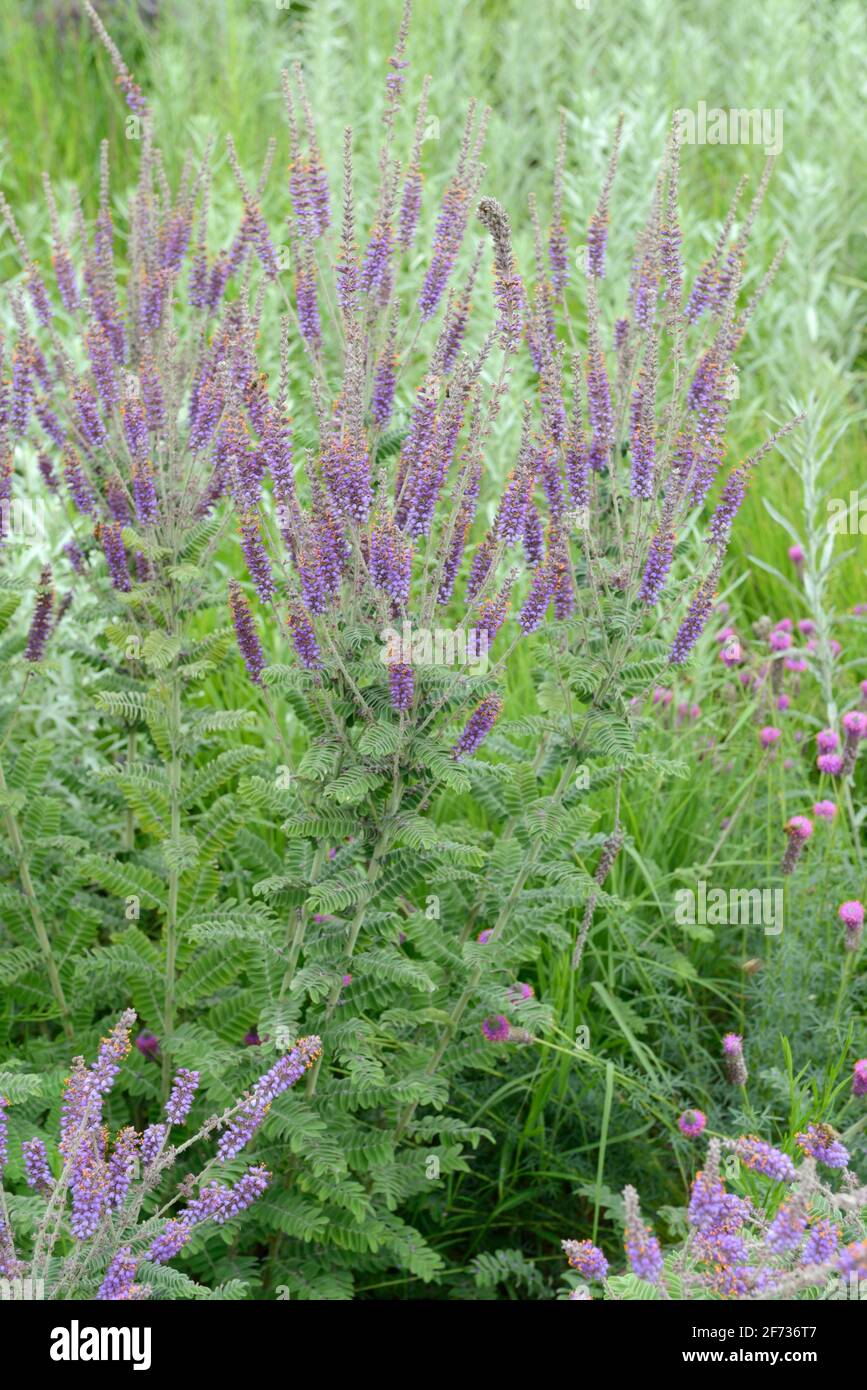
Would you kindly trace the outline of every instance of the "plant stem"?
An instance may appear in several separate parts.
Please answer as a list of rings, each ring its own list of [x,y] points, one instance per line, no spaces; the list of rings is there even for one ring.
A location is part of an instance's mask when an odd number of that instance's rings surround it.
[[[367,871],[367,889],[356,909],[348,935],[345,957],[346,965],[351,961],[372,895],[372,888],[379,869],[379,862],[387,850],[394,834],[394,821],[403,793],[403,786],[399,784],[394,787],[383,827],[372,852]],[[323,1035],[335,1011],[342,986],[342,982],[333,987],[328,998],[322,1029]],[[312,1099],[315,1094],[322,1055],[322,1053],[308,1073],[307,1088],[308,1097]]]
[[[179,865],[181,801],[180,727],[181,723],[180,678],[177,668],[178,656],[174,660],[170,689],[169,712],[169,734],[171,754],[169,766],[170,840],[173,850],[169,867],[167,912],[165,926],[165,978],[162,1056],[162,1086],[164,1099],[168,1096],[171,1082],[171,1060],[166,1041],[173,1031],[175,1022],[176,989],[177,921],[180,870]]]
[[[426,1076],[434,1074],[474,994],[482,975],[482,967],[478,964],[471,971],[466,985],[449,1017],[438,1044],[425,1069]],[[519,896],[538,862],[543,846],[542,836],[536,836],[529,845],[520,868],[490,934],[489,941],[498,936],[509,919]],[[552,799],[560,801],[574,773],[577,763],[577,753],[573,753],[564,765],[559,783]],[[405,1108],[398,1120],[395,1132],[396,1142],[403,1135],[415,1112],[418,1102],[414,1102]]]
[[[125,819],[123,846],[125,850],[130,851],[134,848],[135,836],[135,816],[131,807],[127,807]],[[126,768],[130,770],[134,762],[137,749],[137,730],[133,727],[128,730],[127,741]]]
[[[74,1036],[68,1007],[44,919],[36,897],[19,824],[11,805],[4,810],[4,818],[24,897],[27,901],[32,924],[48,975],[54,997],[57,1004],[66,1038],[71,1042]],[[2,765],[0,761],[0,793],[6,793],[8,789]]]

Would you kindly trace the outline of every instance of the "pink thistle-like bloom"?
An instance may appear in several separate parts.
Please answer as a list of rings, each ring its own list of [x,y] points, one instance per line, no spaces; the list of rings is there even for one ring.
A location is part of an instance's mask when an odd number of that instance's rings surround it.
[[[787,875],[793,872],[799,860],[804,847],[807,841],[813,834],[813,824],[808,817],[799,815],[791,818],[784,828],[788,841],[781,867],[782,873]]]
[[[839,736],[833,729],[824,729],[816,735],[817,746],[820,753],[830,753],[835,751],[839,745]]]
[[[784,662],[785,669],[793,673],[802,674],[808,670],[808,662],[802,657],[787,657]]]
[[[779,695],[776,702],[776,706],[779,711],[784,713],[789,709],[791,702],[790,697],[784,693]]]
[[[810,618],[799,620],[798,625],[798,630],[804,635],[809,636],[816,631],[815,623]]]
[[[790,634],[786,630],[779,629],[771,632],[768,640],[771,650],[776,651],[781,651],[789,649],[792,644],[792,639]]]
[[[839,754],[828,753],[817,756],[817,767],[821,773],[832,776],[839,776],[842,772],[844,763],[843,759]]]
[[[701,1134],[706,1126],[707,1118],[700,1109],[688,1109],[683,1112],[678,1119],[678,1128],[687,1138],[694,1138]]]
[[[767,749],[773,747],[779,740],[782,736],[782,731],[775,726],[764,726],[760,732],[760,740],[762,747]]]
[[[797,570],[803,565],[805,557],[803,549],[800,545],[795,544],[788,548],[788,557]]]
[[[730,668],[738,664],[743,658],[743,652],[740,642],[735,638],[726,641],[722,647],[719,654],[721,660],[725,666]]]
[[[135,1039],[135,1046],[144,1056],[155,1057],[159,1050],[159,1040],[152,1032],[145,1030]]]
[[[857,1060],[854,1064],[852,1082],[852,1096],[859,1097],[867,1095],[867,1058]]]
[[[483,1035],[487,1041],[497,1043],[507,1040],[510,1032],[510,1025],[505,1016],[498,1015],[482,1021],[481,1028]]]
[[[725,1035],[722,1043],[725,1062],[726,1075],[730,1084],[737,1086],[745,1086],[748,1079],[748,1073],[743,1052],[743,1040],[742,1036],[732,1032]]]
[[[534,990],[532,986],[523,982],[517,982],[508,988],[507,993],[511,1002],[518,1003],[534,997]]]
[[[786,832],[802,840],[806,840],[810,838],[813,832],[813,826],[808,817],[799,815],[791,818],[786,826]]]
[[[492,929],[485,929],[479,932],[476,939],[479,944],[485,944],[489,941],[492,934]]]
[[[858,754],[860,741],[867,736],[867,715],[856,710],[844,714],[842,722],[845,734],[844,760],[843,775],[848,776],[853,772]]]
[[[829,800],[822,800],[813,804],[813,813],[819,818],[824,820],[831,821],[835,818],[837,811],[837,807],[835,803]]]
[[[854,952],[859,948],[863,932],[864,916],[864,908],[859,900],[850,900],[842,904],[838,910],[838,914],[846,930],[845,948]]]

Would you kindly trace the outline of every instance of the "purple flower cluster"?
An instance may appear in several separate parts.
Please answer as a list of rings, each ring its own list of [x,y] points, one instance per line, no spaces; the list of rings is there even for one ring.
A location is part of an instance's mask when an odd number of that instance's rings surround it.
[[[748,1135],[739,1137],[735,1144],[734,1150],[739,1159],[752,1171],[759,1173],[776,1181],[790,1182],[794,1179],[795,1169],[791,1159],[785,1154],[754,1135]]]
[[[488,735],[501,712],[503,703],[500,695],[492,694],[484,698],[470,717],[452,751],[454,759],[458,760],[467,755],[474,753]]]
[[[165,1106],[165,1113],[170,1123],[174,1125],[183,1124],[187,1117],[191,1108],[200,1079],[199,1072],[182,1067],[176,1073],[169,1098]]]
[[[396,662],[389,664],[388,668],[390,699],[392,708],[399,713],[411,708],[414,695],[414,676],[412,667],[409,663]]]
[[[570,1267],[587,1279],[603,1281],[607,1276],[609,1265],[602,1251],[588,1240],[579,1241],[563,1240],[562,1246]]]
[[[257,684],[261,684],[261,674],[266,664],[263,652],[248,603],[237,581],[231,581],[229,588],[229,606],[238,644],[250,679]]]
[[[296,1083],[321,1055],[321,1042],[315,1035],[298,1040],[295,1046],[278,1061],[273,1068],[260,1079],[242,1108],[241,1116],[233,1121],[220,1138],[218,1146],[218,1158],[223,1163],[235,1157],[250,1141],[263,1123],[274,1099]]]
[[[49,566],[45,566],[42,570],[37,591],[37,596],[24,655],[26,661],[36,664],[43,659],[46,644],[53,627],[54,607],[55,598],[52,573]]]
[[[830,1168],[843,1169],[847,1168],[849,1161],[849,1153],[832,1130],[825,1124],[809,1124],[806,1130],[795,1135],[796,1142],[803,1153]]]
[[[663,1258],[658,1240],[647,1225],[641,1218],[637,1192],[633,1187],[627,1186],[624,1190],[624,1199],[626,1222],[624,1240],[624,1247],[633,1273],[639,1278],[651,1284],[657,1284],[663,1272]]]

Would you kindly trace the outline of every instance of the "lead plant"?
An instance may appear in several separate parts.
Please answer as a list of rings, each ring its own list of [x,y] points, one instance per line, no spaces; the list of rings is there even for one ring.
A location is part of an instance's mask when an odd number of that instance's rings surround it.
[[[547,247],[533,197],[530,209],[535,232],[535,282],[524,294],[524,338],[538,378],[536,410],[525,421],[526,450],[517,475],[507,539],[522,539],[534,576],[516,620],[524,633],[539,632],[539,715],[500,724],[490,747],[500,764],[476,763],[471,770],[474,791],[502,826],[479,892],[465,895],[463,940],[482,927],[486,950],[455,973],[463,986],[426,1066],[431,1075],[442,1066],[450,1041],[466,1028],[465,1017],[502,973],[516,972],[545,936],[580,966],[598,906],[621,907],[604,888],[626,837],[620,819],[621,792],[628,778],[642,771],[684,776],[685,765],[642,752],[640,708],[655,684],[688,660],[710,617],[734,520],[760,462],[798,421],[786,422],[744,461],[724,469],[736,350],[779,260],[777,256],[746,303],[741,295],[749,238],[772,169],[768,163],[736,237],[730,240],[740,188],[711,259],[690,283],[682,257],[678,204],[679,148],[676,130],[670,136],[645,225],[638,236],[625,304],[612,324],[602,309],[607,278],[606,244],[621,132],[619,126],[599,202],[590,219],[584,268],[584,315],[577,314],[578,288],[569,285],[569,237],[563,221],[566,128],[562,126]],[[588,785],[595,791],[613,787],[613,825],[593,834],[593,814],[582,802]],[[699,529],[705,533],[686,580],[677,561]],[[558,920],[577,905],[582,908],[571,947]],[[522,805],[502,794],[508,777],[522,778]],[[496,525],[478,553],[491,552],[499,539]],[[512,283],[495,252],[498,285]],[[519,741],[528,736],[535,747],[531,764]],[[496,245],[500,222],[487,216]],[[584,866],[598,847],[597,867]]]
[[[198,698],[200,685],[224,661],[232,639],[221,590],[214,599],[214,554],[233,521],[232,509],[219,503],[224,493],[238,501],[241,543],[251,562],[262,553],[256,520],[243,499],[263,464],[261,442],[276,425],[256,363],[255,346],[264,286],[274,278],[273,250],[256,198],[237,169],[243,206],[232,242],[216,252],[208,245],[212,152],[186,161],[176,188],[170,187],[148,105],[89,6],[139,126],[139,166],[125,227],[126,257],[120,257],[113,215],[106,146],[102,149],[99,206],[92,228],[73,189],[71,222],[60,213],[49,178],[43,180],[52,230],[54,285],[46,288],[7,203],[0,210],[24,268],[24,286],[9,289],[15,333],[8,413],[12,448],[36,438],[43,451],[42,476],[63,500],[74,539],[64,548],[82,594],[99,672],[91,687],[104,722],[117,731],[99,774],[123,827],[114,842],[55,833],[54,845],[65,857],[68,877],[118,897],[116,931],[142,1014],[162,1039],[163,1088],[170,1080],[172,1035],[178,1023],[178,962],[189,965],[194,953],[183,940],[183,925],[219,895],[217,864],[240,828],[243,812],[231,795],[214,796],[256,757],[250,749],[224,747],[226,736],[250,723],[249,712],[214,709]],[[158,957],[149,945],[153,926],[161,932]],[[273,145],[264,157],[263,181],[273,158]],[[197,960],[204,975],[216,961]]]
[[[674,551],[720,469],[732,354],[754,307],[737,308],[750,214],[729,251],[724,237],[686,305],[677,220],[677,143],[671,142],[635,258],[629,309],[611,329],[601,303],[616,151],[588,235],[586,314],[579,324],[563,186],[566,150],[561,140],[547,253],[538,227],[535,276],[521,274],[505,207],[481,194],[486,113],[471,107],[452,174],[435,209],[422,188],[427,81],[402,156],[397,151],[407,74],[408,7],[389,67],[376,191],[358,203],[351,129],[344,134],[341,205],[333,198],[301,69],[284,75],[290,161],[286,215],[289,269],[260,207],[274,149],[269,148],[258,184],[229,141],[226,155],[242,208],[236,239],[216,253],[209,241],[210,158],[188,163],[176,192],[169,191],[146,102],[114,51],[119,83],[142,127],[139,183],[130,200],[130,274],[122,291],[114,277],[107,170],[92,244],[74,203],[72,247],[56,218],[54,267],[64,314],[51,317],[34,262],[15,230],[33,310],[14,298],[19,341],[11,380],[21,434],[33,411],[70,501],[80,582],[116,608],[104,634],[99,706],[130,729],[105,782],[124,798],[123,849],[69,835],[59,840],[80,879],[137,908],[122,936],[79,965],[79,980],[126,990],[160,1040],[165,1095],[173,1056],[196,1068],[247,1035],[268,1046],[309,1030],[324,1037],[328,1068],[310,1067],[306,1104],[275,1125],[279,1173],[259,1213],[273,1276],[303,1296],[348,1296],[361,1248],[365,1273],[399,1269],[433,1279],[443,1262],[398,1210],[430,1192],[429,1159],[441,1175],[463,1171],[483,1131],[446,1111],[450,1082],[461,1068],[488,1067],[493,1044],[532,1042],[550,1023],[550,1011],[515,986],[545,941],[579,965],[597,908],[617,905],[604,886],[625,839],[618,812],[623,779],[643,766],[630,702],[694,645],[709,610],[731,524],[758,455],[734,472],[715,511],[695,593],[686,594]],[[297,717],[288,739],[278,718],[267,753],[219,743],[249,721],[249,712],[205,709],[193,695],[225,656],[229,621],[251,683],[247,704]],[[503,668],[514,643],[537,633],[542,715],[506,725],[501,717]],[[519,353],[527,349],[538,380],[509,478],[495,490],[497,429]],[[451,665],[428,664],[425,632],[501,643],[482,672],[471,654]],[[498,823],[496,834],[437,818],[438,797],[469,791]],[[585,766],[614,793],[614,826],[597,834],[576,774]],[[214,555],[233,527],[257,601],[236,581],[219,581]],[[272,382],[257,367],[257,338],[281,364]],[[477,287],[483,259],[493,259],[493,305]],[[404,648],[404,623],[421,641]],[[236,791],[212,799],[242,772]]]
[[[810,1135],[795,1136],[805,1157],[796,1169],[788,1155],[753,1136],[710,1141],[704,1165],[693,1179],[684,1216],[688,1235],[665,1249],[641,1217],[635,1188],[624,1188],[626,1273],[611,1273],[603,1253],[588,1242],[563,1241],[563,1253],[584,1284],[575,1285],[570,1275],[571,1299],[590,1284],[597,1296],[620,1301],[641,1298],[688,1300],[712,1298],[741,1301],[810,1298],[848,1298],[850,1277],[861,1277],[867,1267],[867,1243],[863,1215],[867,1190],[848,1168],[848,1153],[835,1137],[832,1149],[815,1135],[828,1127],[810,1126]],[[726,1177],[730,1156],[736,1156],[744,1167],[735,1171],[736,1190],[729,1190]],[[838,1182],[824,1170],[844,1169]]]
[[[398,1153],[392,1131],[405,1104],[439,1099],[441,1087],[424,1074],[415,1018],[459,954],[454,927],[455,883],[475,876],[486,857],[473,832],[441,833],[425,815],[437,790],[466,790],[465,765],[490,733],[501,709],[500,662],[482,660],[504,621],[515,576],[505,559],[528,476],[529,440],[525,433],[515,475],[497,504],[497,538],[469,562],[473,519],[488,495],[484,469],[518,343],[520,292],[506,216],[491,199],[484,205],[494,246],[498,318],[469,306],[485,243],[464,250],[480,189],[486,114],[471,108],[422,274],[409,285],[406,267],[420,209],[419,162],[428,83],[424,84],[407,164],[394,152],[404,77],[407,12],[390,66],[378,184],[368,236],[361,236],[347,131],[339,234],[301,70],[283,80],[290,134],[289,275],[285,277],[258,201],[274,149],[255,188],[228,140],[228,160],[243,208],[238,236],[216,256],[208,250],[209,158],[186,164],[177,192],[168,190],[148,105],[102,32],[142,134],[139,177],[129,205],[130,272],[124,288],[114,272],[107,166],[92,245],[77,213],[75,246],[66,245],[49,186],[58,292],[66,312],[47,318],[46,408],[55,412],[53,470],[63,478],[76,538],[69,553],[84,585],[113,615],[99,636],[101,712],[130,726],[124,761],[101,774],[127,803],[121,850],[59,836],[77,877],[122,900],[125,918],[95,956],[78,961],[78,981],[128,990],[161,1051],[165,1095],[174,1055],[200,1063],[224,1037],[239,1047],[246,1026],[270,1046],[315,1018],[336,1045],[335,1070],[297,1128],[292,1147],[307,1163],[284,1157],[270,1230],[274,1244],[307,1231],[290,1190],[293,1172],[317,1203],[316,1233],[333,1247],[316,1278],[343,1278],[346,1220],[386,1267],[397,1260],[429,1279],[441,1262],[392,1209],[427,1186],[425,1156]],[[239,747],[217,754],[211,738],[247,724],[249,713],[203,709],[192,694],[225,655],[224,631],[211,632],[215,548],[232,523],[273,644],[283,641],[295,664],[267,664],[250,599],[234,580],[222,594],[249,677],[270,716],[275,690],[313,736],[298,766],[278,725],[271,759]],[[414,1130],[446,1172],[466,1166],[460,1149],[481,1132],[445,1116]],[[402,637],[405,620],[416,633],[442,627],[467,655],[437,667]],[[281,347],[279,376],[271,383],[257,370],[256,339],[267,323]],[[255,763],[236,793],[213,799],[213,792]],[[288,418],[296,389],[310,401],[302,420]],[[7,220],[29,275],[30,256],[8,209]]]
[[[441,830],[427,814],[435,795],[470,787],[466,766],[488,737],[501,711],[500,658],[492,650],[508,611],[517,569],[510,555],[530,476],[531,439],[525,429],[514,473],[495,502],[494,535],[473,547],[476,510],[486,501],[485,464],[520,337],[522,293],[505,213],[493,199],[478,200],[486,116],[471,109],[456,165],[435,218],[432,246],[420,283],[407,279],[406,252],[417,236],[419,143],[428,84],[423,82],[410,159],[402,166],[393,147],[405,70],[403,26],[392,64],[370,230],[360,235],[350,130],[344,137],[341,222],[335,229],[302,73],[283,75],[292,154],[288,223],[296,293],[282,327],[282,362],[270,477],[254,478],[234,502],[268,544],[245,558],[260,603],[254,608],[234,581],[227,596],[240,652],[254,687],[283,694],[309,734],[307,750],[277,787],[263,777],[245,777],[239,792],[252,814],[279,823],[287,840],[282,861],[252,891],[267,901],[271,914],[204,921],[193,929],[198,940],[229,944],[255,931],[265,950],[256,978],[262,1032],[317,1028],[334,1060],[330,1075],[311,1070],[307,1090],[339,1151],[351,1155],[327,1175],[308,1174],[303,1182],[329,1215],[319,1237],[335,1246],[319,1277],[341,1270],[341,1208],[367,1215],[380,1261],[405,1260],[413,1273],[429,1279],[441,1264],[420,1237],[387,1214],[397,1200],[426,1190],[426,1155],[432,1150],[443,1172],[464,1168],[463,1144],[478,1142],[479,1131],[445,1115],[412,1126],[410,1148],[398,1147],[410,1123],[405,1107],[444,1099],[441,1082],[426,1069],[427,1046],[417,1018],[461,960],[461,885],[487,864],[485,839],[462,826]],[[483,303],[471,346],[470,294],[486,244],[469,247],[475,202],[493,244],[496,315]],[[290,662],[266,665],[259,626],[263,619],[278,624],[291,651]],[[293,378],[289,356],[296,331],[307,346],[308,378]],[[454,655],[438,665],[430,634],[444,629]],[[305,403],[289,425],[285,414],[290,390]]]
[[[6,835],[0,853],[0,903],[7,954],[4,966],[4,979],[8,985],[17,984],[35,1017],[57,1016],[68,1041],[74,1035],[70,1001],[71,971],[63,960],[82,927],[88,908],[68,910],[66,922],[54,919],[58,903],[63,903],[70,887],[68,876],[57,881],[58,858],[53,840],[59,825],[60,805],[49,769],[52,740],[45,732],[36,737],[24,713],[29,698],[39,703],[56,642],[56,631],[68,608],[71,594],[57,595],[51,566],[43,566],[32,600],[25,598],[23,583],[3,578],[0,593],[0,658],[4,696],[0,718],[0,815]],[[12,446],[6,432],[8,420],[0,417],[0,449],[11,462]],[[20,611],[30,608],[25,627],[20,621]],[[46,983],[50,991],[50,1000],[43,997]]]
[[[127,1009],[100,1043],[95,1061],[89,1066],[77,1056],[65,1083],[57,1146],[38,1136],[22,1141],[23,1182],[38,1195],[29,1201],[6,1192],[2,1183],[9,1156],[7,1113],[15,1109],[0,1096],[0,1277],[11,1282],[30,1281],[44,1299],[122,1301],[158,1297],[232,1297],[231,1288],[206,1289],[178,1271],[162,1269],[193,1245],[233,1220],[263,1196],[272,1178],[263,1163],[234,1162],[248,1145],[255,1144],[275,1100],[293,1087],[320,1055],[319,1038],[302,1038],[260,1077],[244,1097],[206,1119],[191,1136],[183,1133],[199,1089],[200,1073],[183,1067],[175,1075],[162,1120],[139,1130],[127,1125],[111,1135],[108,1112],[115,1083],[130,1049],[135,1012]],[[190,1167],[189,1149],[219,1133],[215,1152],[199,1170]],[[18,1236],[16,1217],[26,1213],[25,1236]]]

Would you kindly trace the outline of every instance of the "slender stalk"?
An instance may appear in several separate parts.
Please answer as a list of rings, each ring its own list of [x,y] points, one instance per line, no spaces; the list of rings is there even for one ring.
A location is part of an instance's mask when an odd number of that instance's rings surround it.
[[[528,846],[521,866],[491,931],[490,941],[499,935],[510,918],[519,897],[538,862],[543,846],[542,836],[536,836]],[[449,1017],[439,1041],[425,1069],[426,1076],[434,1074],[478,986],[482,973],[482,965],[477,965],[471,971],[466,985]],[[567,788],[577,766],[577,752],[572,754],[564,765],[559,783],[554,795],[554,800],[559,803]],[[399,1118],[395,1131],[396,1141],[402,1136],[411,1121],[418,1103],[414,1102],[405,1108]]]
[[[170,841],[173,848],[168,877],[168,895],[164,937],[165,953],[165,974],[162,1061],[162,1086],[164,1098],[168,1096],[171,1083],[171,1060],[166,1041],[173,1031],[175,1022],[176,997],[177,920],[180,871],[178,865],[178,857],[181,817],[181,764],[180,755],[181,721],[180,677],[177,668],[178,657],[176,655],[171,676],[169,708],[169,734],[171,754],[169,765]]]
[[[345,954],[345,965],[351,961],[371,898],[373,885],[379,870],[379,864],[394,836],[394,820],[403,795],[403,786],[396,783],[391,796],[385,822],[372,852],[367,871],[367,889],[356,909],[349,931]],[[332,989],[327,1000],[325,1014],[321,1029],[324,1034],[336,1008],[342,985],[338,983]],[[308,1097],[312,1099],[315,1094],[322,1054],[308,1073],[307,1088]]]
[[[125,850],[130,851],[134,848],[135,838],[135,816],[131,807],[127,807],[125,818],[123,845]],[[126,770],[131,768],[135,760],[137,748],[137,730],[133,727],[128,732],[127,739]]]
[[[306,902],[297,912],[289,952],[289,960],[280,989],[280,1000],[284,998],[289,991],[296,970],[306,931],[312,914]],[[311,885],[317,881],[324,865],[326,853],[326,845],[321,841],[317,846],[312,864],[310,881]]]
[[[38,902],[30,873],[28,861],[19,823],[11,806],[7,806],[4,812],[4,819],[18,873],[23,894],[27,902],[32,924],[58,1009],[66,1038],[71,1042],[74,1036],[70,1015],[58,969],[41,909]],[[0,795],[8,790],[3,768],[0,761]]]

